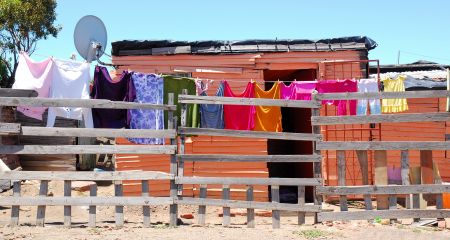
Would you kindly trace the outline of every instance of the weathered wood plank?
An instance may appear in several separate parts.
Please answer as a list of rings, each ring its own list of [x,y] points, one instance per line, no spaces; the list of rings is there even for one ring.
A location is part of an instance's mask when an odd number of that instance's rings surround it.
[[[223,207],[223,221],[222,225],[225,226],[230,226],[231,222],[231,221],[230,214],[231,216],[231,211],[230,207],[224,206]],[[230,199],[230,186],[228,185],[223,185],[222,192],[222,197],[223,201],[226,201]]]
[[[2,145],[0,148],[0,154],[102,154],[106,153],[115,154],[119,153],[126,154],[174,154],[176,149],[176,145],[141,145],[74,145]]]
[[[178,205],[173,203],[169,206],[169,216],[170,218],[169,223],[171,227],[176,227],[177,225],[178,211]],[[168,129],[176,129],[177,127],[177,119],[175,115],[174,117],[174,111],[169,111],[168,114]],[[178,174],[177,171],[177,160],[176,155],[171,155],[170,158],[170,173],[174,176]],[[173,200],[174,199],[178,198],[177,184],[176,184],[174,179],[173,178],[170,182],[170,196]],[[173,93],[169,93],[168,98],[168,103],[170,104],[174,104],[174,95]],[[177,143],[175,139],[171,139],[170,141],[172,145],[177,145]]]
[[[176,105],[163,105],[143,103],[113,101],[101,99],[63,99],[41,98],[36,98],[16,97],[12,98],[6,97],[0,97],[0,106],[13,106],[52,107],[76,107],[91,108],[114,109],[147,109],[170,110],[176,110]]]
[[[371,115],[363,116],[326,116],[312,117],[310,122],[314,125],[327,125],[350,124],[357,124],[380,123],[391,123],[414,122],[423,122],[446,121],[450,121],[450,113],[446,112],[441,112],[439,113],[416,113],[394,114]]]
[[[365,141],[329,141],[327,142],[318,142],[316,147],[320,150],[403,150],[407,149],[418,150],[450,150],[450,142],[430,141],[422,142],[416,141],[418,142],[410,141],[412,142],[400,141],[385,141],[381,142]]]
[[[36,225],[42,227],[44,227],[45,220],[45,216],[46,206],[44,205],[38,205],[37,212]],[[47,197],[48,189],[48,180],[41,180],[40,185],[39,196],[42,197]],[[18,205],[22,205],[24,204],[20,204]]]
[[[345,151],[336,151],[338,168],[338,185],[343,186],[347,185],[346,184],[346,160]],[[347,197],[344,195],[340,195],[339,198],[340,210],[343,211],[348,211],[347,201]]]
[[[278,210],[272,210],[272,228],[276,229],[280,228],[280,211]],[[272,186],[271,187],[271,193],[272,203],[274,203],[276,204],[280,202],[279,187],[280,186],[274,185]]]
[[[374,152],[374,162],[375,160],[374,167],[375,168],[374,181],[375,185],[386,185],[388,184],[387,163],[387,152],[384,150],[377,150],[375,151]],[[388,195],[379,195],[376,197],[377,205],[377,209],[379,210],[388,209],[389,207]]]
[[[313,173],[315,178],[322,178],[322,165],[321,161],[317,162],[313,162]],[[313,187],[313,190],[314,204],[318,205],[322,205],[323,199],[321,195],[315,193],[315,187]],[[317,143],[320,141],[314,141],[313,144],[313,154],[316,155],[321,155],[321,151],[317,148]],[[321,127],[312,125],[312,133],[315,134],[320,134],[321,132]],[[311,116],[320,116],[320,109],[311,109]],[[315,101],[319,101],[318,100],[316,96],[317,94],[314,92],[312,95],[312,99]],[[318,217],[316,213],[314,216],[314,223],[318,223]]]
[[[206,221],[205,217],[206,215],[206,206],[204,205],[200,205],[198,211],[199,216],[198,223],[199,225],[204,226]],[[200,198],[201,198],[205,199],[207,196],[207,185],[203,184],[201,185],[200,186]]]
[[[319,218],[319,221],[323,222],[324,221],[350,220],[360,220],[373,219],[378,217],[383,219],[396,218],[400,219],[411,218],[450,218],[450,210],[420,210],[422,209],[412,210],[408,209],[406,210],[367,210],[363,211],[331,212],[322,212],[318,214]]]
[[[401,150],[401,171],[402,185],[410,185],[410,176],[409,157],[409,151],[407,150]],[[412,196],[409,194],[408,194],[405,199],[405,204],[407,209],[411,208],[412,204]]]
[[[159,205],[165,205],[172,204],[173,202],[172,198],[168,197],[75,197],[22,197],[18,198],[14,197],[2,197],[0,200],[0,205],[7,206],[17,205],[26,206],[38,206],[42,205],[49,206],[62,206],[66,205],[77,206],[87,206],[91,205],[102,206],[113,206],[117,205],[128,206]]]
[[[150,214],[151,216],[150,206],[143,206],[143,226],[146,227],[150,227],[151,225]],[[141,186],[142,192],[142,197],[149,197],[149,181],[147,180],[142,180],[141,182],[142,188]]]
[[[320,186],[316,188],[317,194],[330,195],[339,195],[368,194],[376,195],[381,194],[385,195],[392,194],[419,194],[423,193],[428,194],[436,194],[441,193],[450,192],[450,185],[440,184],[425,184],[423,185],[377,185],[355,186]]]
[[[140,129],[102,129],[98,128],[94,129],[90,128],[70,128],[54,127],[50,128],[44,127],[22,126],[20,134],[25,136],[55,136],[62,137],[60,136],[75,137],[112,137],[110,138],[119,137],[125,137],[140,138],[144,137],[165,138],[174,138],[176,135],[176,131],[173,129],[162,130]],[[4,123],[0,124],[0,133],[2,134],[9,130],[2,129],[1,127]]]
[[[179,134],[186,135],[218,136],[238,137],[251,138],[276,139],[291,140],[308,141],[312,141],[321,140],[321,134],[301,133],[275,132],[256,131],[244,130],[233,130],[223,129],[201,128],[192,128],[182,127],[178,129]]]
[[[176,184],[209,184],[240,185],[238,184],[247,185],[270,185],[293,186],[300,186],[298,185],[307,186],[318,186],[322,184],[321,179],[313,178],[237,178],[225,177],[227,178],[221,177],[176,177]]]
[[[251,208],[247,208],[247,227],[250,228],[255,228],[255,210]],[[249,185],[248,184],[246,191],[246,201],[253,201],[254,199],[254,195],[253,190],[254,192],[253,186]]]
[[[386,99],[409,98],[446,98],[450,96],[450,91],[442,90],[432,90],[428,91],[416,91],[394,92],[377,92],[369,93],[371,92],[361,93],[357,92],[339,93],[332,93],[316,94],[318,100],[338,100],[361,99]]]
[[[249,98],[222,97],[209,96],[178,95],[178,99],[180,103],[193,104],[213,104],[236,105],[243,105],[266,106],[293,107],[294,108],[319,108],[322,103],[313,101],[289,100],[273,99]]]
[[[20,133],[21,131],[21,125],[17,123],[0,123],[0,135],[16,135]]]
[[[90,205],[89,208],[89,219],[88,226],[93,228],[96,227],[96,205]],[[96,197],[97,195],[97,184],[94,184],[90,186],[90,197]]]
[[[186,154],[184,155],[177,155],[178,158],[182,158],[184,161],[203,162],[319,162],[323,159],[321,155],[221,155],[199,154]]]
[[[18,205],[13,205],[11,209],[11,218],[10,223],[11,227],[14,227],[19,225],[20,206]],[[19,181],[14,181],[13,184],[13,197],[20,197],[21,193],[21,182]]]
[[[77,181],[90,180],[94,181],[99,180],[107,181],[124,180],[140,180],[144,179],[151,180],[158,180],[173,179],[173,175],[166,173],[162,172],[150,171],[127,171],[105,172],[93,172],[81,171],[77,172],[69,171],[10,171],[8,172],[0,173],[0,179],[9,180],[64,180]]]
[[[196,198],[184,197],[181,199],[175,199],[174,202],[183,205],[199,205],[214,206],[236,208],[251,208],[255,209],[276,210],[287,211],[316,212],[320,211],[320,206],[308,204],[304,206],[300,206],[297,204],[292,204],[264,202],[246,201],[234,200],[212,199],[206,199]]]
[[[116,205],[115,208],[115,221],[116,227],[122,227],[124,223],[124,211],[123,213],[124,206],[122,205]],[[123,195],[123,188],[122,181],[114,181],[115,196],[118,197],[122,197]]]
[[[64,226],[68,228],[72,227],[71,226],[71,210],[72,210],[70,205],[65,205],[64,208]],[[67,197],[71,197],[71,181],[69,180],[64,180],[64,196]]]
[[[33,90],[23,89],[18,89],[4,88],[0,88],[0,97],[37,97],[38,95],[37,91]]]
[[[305,204],[305,186],[298,186],[298,205],[300,206],[304,206]],[[305,224],[305,215],[307,215],[303,212],[298,212],[298,225],[302,225]]]
[[[356,152],[360,167],[362,178],[363,185],[369,185],[369,175],[368,152],[364,150],[358,150]],[[366,210],[372,210],[372,202],[370,194],[364,194],[364,201]]]

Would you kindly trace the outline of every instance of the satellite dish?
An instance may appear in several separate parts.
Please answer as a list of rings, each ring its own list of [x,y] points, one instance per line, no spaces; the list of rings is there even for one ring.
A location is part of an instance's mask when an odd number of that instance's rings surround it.
[[[107,33],[106,28],[104,24],[98,17],[92,15],[88,15],[81,18],[77,23],[75,27],[74,34],[74,43],[77,50],[80,55],[88,62],[99,59],[104,53],[107,42]]]

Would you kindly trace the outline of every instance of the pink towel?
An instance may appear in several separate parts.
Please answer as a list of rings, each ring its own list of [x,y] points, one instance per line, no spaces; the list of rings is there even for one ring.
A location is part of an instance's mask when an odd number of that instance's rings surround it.
[[[287,86],[282,82],[280,85],[281,99],[290,100],[311,100],[311,96],[312,92],[316,87],[318,82],[314,81],[294,81],[288,86]]]
[[[320,93],[333,93],[354,92],[358,91],[357,85],[357,81],[353,80],[324,80],[318,82],[317,87],[317,91]],[[322,104],[334,105],[338,107],[337,115],[347,115],[347,102],[349,102],[349,108],[350,106],[349,113],[351,115],[356,115],[357,100],[323,100]]]

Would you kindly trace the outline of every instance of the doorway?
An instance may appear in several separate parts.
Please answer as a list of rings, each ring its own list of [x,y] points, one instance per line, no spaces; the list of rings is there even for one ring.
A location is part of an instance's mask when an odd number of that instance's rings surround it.
[[[308,133],[312,133],[311,120],[311,109],[297,108],[281,108],[283,132]],[[265,90],[269,90],[274,83],[272,81],[282,80],[286,85],[295,80],[300,81],[310,81],[316,79],[317,69],[303,69],[299,70],[264,70]],[[313,163],[268,163],[269,177],[288,178],[313,178]],[[295,155],[312,154],[313,150],[312,142],[308,141],[298,141],[284,140],[268,139],[268,155]],[[297,186],[280,186],[280,201],[284,203],[297,203]],[[305,202],[313,202],[313,191],[312,187],[306,187],[305,192]]]

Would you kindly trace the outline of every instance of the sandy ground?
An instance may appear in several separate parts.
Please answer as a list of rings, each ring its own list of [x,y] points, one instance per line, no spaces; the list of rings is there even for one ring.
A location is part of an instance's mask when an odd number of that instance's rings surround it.
[[[281,213],[281,229],[272,229],[271,217],[256,216],[256,228],[250,229],[246,227],[246,217],[237,215],[231,219],[231,227],[221,227],[222,218],[218,216],[222,208],[207,207],[206,226],[202,227],[198,226],[196,216],[197,206],[180,206],[179,213],[184,214],[192,213],[195,219],[181,219],[184,224],[176,228],[168,227],[168,206],[151,207],[152,228],[142,228],[142,211],[140,207],[125,207],[125,226],[121,228],[116,228],[114,222],[114,207],[97,207],[97,228],[87,228],[88,206],[72,207],[72,217],[73,227],[69,229],[62,226],[63,218],[63,207],[47,207],[46,214],[46,227],[35,227],[36,207],[29,207],[25,206],[20,208],[20,227],[12,228],[8,226],[10,217],[10,207],[0,208],[0,239],[100,239],[104,240],[115,239],[148,239],[152,238],[171,239],[239,239],[255,240],[270,239],[394,239],[425,239],[429,240],[450,239],[450,230],[433,227],[410,227],[411,220],[403,220],[403,222],[389,225],[374,224],[367,221],[337,222],[312,225],[313,217],[307,216],[306,225],[297,226],[297,216],[292,213],[285,212]],[[33,196],[38,192],[38,182],[32,181],[22,184],[22,195]],[[61,182],[50,182],[49,186],[51,195],[61,196],[63,191]],[[113,196],[113,186],[99,186],[98,191],[98,196]],[[72,196],[87,196],[88,192],[73,191]],[[12,195],[11,190],[0,194],[1,196]],[[245,212],[245,210],[232,209],[232,212]]]

